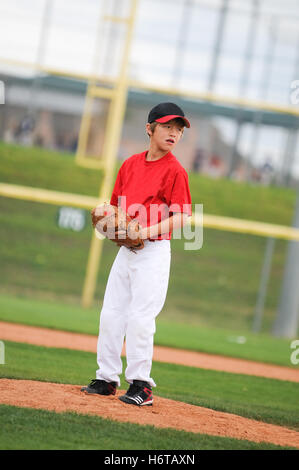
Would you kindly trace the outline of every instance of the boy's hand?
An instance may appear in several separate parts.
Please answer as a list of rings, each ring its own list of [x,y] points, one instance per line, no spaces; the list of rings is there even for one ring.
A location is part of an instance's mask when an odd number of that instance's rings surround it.
[[[133,235],[131,230],[129,233],[124,230],[117,231],[115,235],[116,235],[117,238],[124,239],[124,242],[127,236],[132,237],[132,235],[136,238],[136,237],[142,240],[146,240],[148,237],[148,229],[149,228],[145,227],[144,228],[139,225],[139,231],[138,229],[133,232]],[[120,243],[123,244],[125,243],[121,243],[121,240],[120,239]]]
[[[142,228],[141,229],[139,232],[139,236],[142,240],[146,240],[148,237],[148,228],[146,227]]]
[[[142,249],[144,246],[143,239],[139,236],[142,229],[137,220],[131,219],[131,217],[123,211],[121,207],[117,207],[106,203],[96,207],[91,213],[92,223],[97,232],[103,236],[108,238],[114,242],[119,246],[124,246],[133,251]]]
[[[131,220],[128,225],[126,230],[120,230],[115,233],[116,242],[118,246],[125,246],[132,249],[139,249],[143,248],[143,241],[145,235],[144,230],[138,222],[137,220]]]

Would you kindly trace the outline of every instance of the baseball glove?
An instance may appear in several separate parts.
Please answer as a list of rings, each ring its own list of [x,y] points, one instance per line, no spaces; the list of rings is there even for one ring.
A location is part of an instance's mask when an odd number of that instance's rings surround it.
[[[92,225],[100,234],[116,243],[119,246],[124,246],[134,252],[135,252],[144,248],[144,243],[139,234],[141,227],[137,220],[132,219],[129,215],[125,213],[121,207],[117,207],[106,203],[102,205],[98,206],[91,211]]]

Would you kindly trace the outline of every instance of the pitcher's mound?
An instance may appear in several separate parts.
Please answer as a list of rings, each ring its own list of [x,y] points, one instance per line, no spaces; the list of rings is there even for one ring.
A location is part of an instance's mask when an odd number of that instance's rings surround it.
[[[245,418],[232,414],[217,411],[155,396],[153,406],[140,407],[126,404],[119,400],[118,396],[126,392],[119,390],[115,396],[108,396],[90,395],[80,391],[82,385],[69,385],[26,380],[0,379],[0,403],[10,405],[61,412],[73,411],[82,414],[91,414],[118,421],[136,423],[142,425],[151,425],[162,428],[171,428],[190,432],[241,439],[257,442],[264,442],[284,446],[299,447],[299,432],[294,431],[280,426],[265,423]]]

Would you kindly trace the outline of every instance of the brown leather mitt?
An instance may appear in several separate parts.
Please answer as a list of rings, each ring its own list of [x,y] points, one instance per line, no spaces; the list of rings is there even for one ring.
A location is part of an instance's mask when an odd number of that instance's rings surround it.
[[[139,223],[124,212],[122,208],[111,205],[105,202],[103,205],[98,206],[91,211],[92,225],[97,231],[114,242],[119,246],[124,246],[134,252],[144,248],[144,243],[139,234],[141,227]]]

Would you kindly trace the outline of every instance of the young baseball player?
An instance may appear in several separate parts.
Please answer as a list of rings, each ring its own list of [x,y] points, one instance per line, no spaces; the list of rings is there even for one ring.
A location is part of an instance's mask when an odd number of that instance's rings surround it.
[[[99,368],[96,372],[96,377],[87,387],[83,387],[81,391],[103,395],[114,395],[120,383],[119,377],[122,371],[121,354],[125,337],[127,366],[125,372],[125,378],[130,385],[126,393],[118,398],[125,403],[141,406],[153,404],[152,387],[157,386],[151,376],[153,349],[153,339],[155,331],[155,319],[162,309],[165,301],[168,287],[171,257],[171,248],[170,243],[172,231],[183,226],[191,213],[191,199],[187,173],[172,152],[182,137],[185,127],[189,128],[190,124],[181,108],[173,103],[160,103],[150,111],[146,131],[150,139],[149,150],[132,156],[124,161],[117,176],[110,203],[115,206],[119,205],[132,217],[138,220],[141,226],[139,235],[144,241],[144,249],[134,252],[121,245],[111,269],[107,283],[100,318],[97,357]]]

